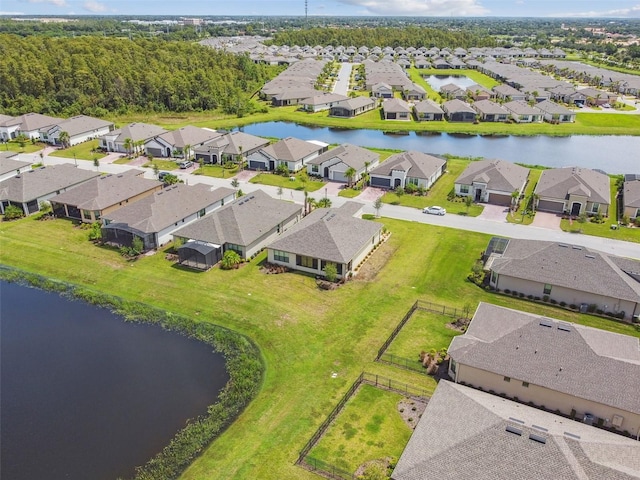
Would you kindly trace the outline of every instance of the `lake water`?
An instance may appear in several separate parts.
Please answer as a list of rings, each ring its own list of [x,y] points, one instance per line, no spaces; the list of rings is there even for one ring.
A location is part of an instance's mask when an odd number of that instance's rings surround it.
[[[204,414],[228,380],[223,357],[213,352],[210,346],[154,326],[128,323],[108,311],[80,302],[70,301],[56,294],[0,281],[1,373],[2,392],[0,465],[3,479],[12,480],[60,479],[73,480],[114,480],[118,477],[132,477],[136,466],[144,464],[167,444],[188,419]]]
[[[331,144],[339,144],[348,143],[361,146],[407,150],[416,150],[433,154],[450,154],[463,157],[476,157],[493,158],[531,165],[544,165],[550,167],[580,166],[595,169],[600,169],[608,173],[640,173],[640,136],[596,136],[578,135],[566,137],[534,136],[489,136],[429,133],[386,134],[377,130],[338,129],[323,127],[306,126],[284,122],[266,122],[240,127],[242,131],[259,136],[283,138],[290,136],[306,140],[318,140]]]
[[[477,83],[465,76],[451,75],[429,75],[423,77],[425,80],[434,90],[439,92],[441,87],[447,84],[453,84],[463,89],[465,89]]]

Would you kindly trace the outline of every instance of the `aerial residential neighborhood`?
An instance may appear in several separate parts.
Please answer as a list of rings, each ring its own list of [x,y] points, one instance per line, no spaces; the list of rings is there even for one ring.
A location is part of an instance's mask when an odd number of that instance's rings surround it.
[[[53,14],[70,5],[9,0],[10,15],[0,12],[0,288],[2,297],[3,403],[0,465],[8,478],[261,479],[416,480],[426,478],[640,480],[640,174],[636,152],[640,150],[640,25],[624,5],[611,4],[617,15],[557,15],[557,7],[520,5],[516,17],[506,4],[469,2],[472,19],[441,2],[326,2],[324,11],[314,2],[266,2],[221,6],[220,16],[164,15],[161,1],[157,16],[116,11],[94,16]],[[153,343],[158,338],[185,341],[183,346]],[[338,7],[344,17],[326,16]]]

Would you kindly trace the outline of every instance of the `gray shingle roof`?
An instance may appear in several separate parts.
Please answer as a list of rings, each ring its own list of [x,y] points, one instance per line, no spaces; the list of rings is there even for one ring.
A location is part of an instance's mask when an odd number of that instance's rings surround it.
[[[633,181],[628,181],[624,182],[623,192],[624,206],[629,207],[640,208],[640,180]]]
[[[487,189],[509,193],[521,189],[529,174],[529,169],[504,160],[482,160],[480,161],[471,162],[455,181],[456,184],[471,185],[475,181],[479,181],[481,176],[486,176]],[[480,180],[484,183],[485,179]]]
[[[392,99],[387,99],[383,102],[382,107],[385,112],[393,112],[410,113],[411,109],[406,101],[396,98],[390,98]]]
[[[542,173],[534,192],[541,197],[558,199],[563,200],[567,199],[569,192],[579,194],[578,189],[593,202],[610,205],[610,180],[608,176],[590,169],[578,167],[567,167],[544,170]]]
[[[640,283],[634,280],[621,270],[613,260],[614,256],[580,246],[571,246],[559,243],[534,240],[510,239],[504,252],[501,257],[494,259],[491,269],[497,273],[532,281],[584,291],[589,293],[640,302]],[[638,266],[636,271],[640,271],[640,261],[635,260]]]
[[[537,108],[546,113],[551,114],[570,115],[575,113],[563,106],[549,100],[545,100],[536,104]]]
[[[272,198],[261,190],[257,190],[226,205],[191,224],[175,232],[175,236],[221,245],[231,243],[247,247],[281,224],[297,214],[301,214],[303,208],[297,204]]]
[[[129,138],[134,142],[151,139],[152,138],[166,133],[168,131],[158,126],[139,122],[137,123],[132,123],[109,133],[108,136],[115,136],[115,141],[117,142],[124,143],[125,139]]]
[[[353,217],[351,208],[344,207],[329,209],[320,208],[315,210],[291,228],[269,246],[268,248],[316,258],[341,264],[345,264],[353,260],[354,256],[370,241],[372,237],[382,229],[382,224]]]
[[[426,99],[419,102],[415,104],[414,108],[416,112],[423,113],[443,114],[444,113],[442,109],[438,104],[431,100]]]
[[[308,161],[307,164],[316,165],[320,165],[325,162],[334,158],[338,158],[348,166],[353,168],[357,171],[365,167],[365,162],[369,162],[369,166],[379,161],[379,154],[367,149],[349,144],[343,144],[324,153],[315,158]]]
[[[472,108],[473,108],[480,113],[485,114],[491,114],[495,115],[498,114],[507,115],[508,111],[499,104],[488,100],[480,100],[473,103]]]
[[[27,202],[45,196],[81,183],[101,175],[98,172],[80,169],[71,164],[59,164],[42,167],[26,172],[6,180],[0,183],[0,200],[8,200],[16,202]]]
[[[466,112],[476,114],[476,112],[470,105],[463,101],[458,99],[452,99],[442,104],[442,108],[446,113],[452,114],[458,112]]]
[[[480,303],[466,333],[453,339],[449,348],[450,357],[460,364],[519,380],[555,391],[634,413],[640,413],[640,396],[637,391],[640,378],[640,339],[574,324],[567,323],[533,314],[484,303]],[[561,324],[569,331],[558,329]],[[550,327],[541,325],[541,321],[548,323]]]
[[[52,126],[64,120],[63,119],[40,114],[38,113],[29,113],[16,117],[11,117],[0,124],[0,126],[12,126],[19,125],[19,130],[24,131],[35,131],[48,126]]]
[[[197,212],[218,202],[228,196],[233,195],[235,190],[223,187],[212,190],[210,186],[203,184],[189,186],[182,184],[177,184],[153,194],[108,214],[104,218],[114,224],[123,224],[145,233],[155,233]]]
[[[327,103],[343,101],[348,99],[348,97],[344,95],[327,92],[317,92],[308,98],[307,98],[302,101],[303,104],[314,105],[322,105]]]
[[[83,134],[111,126],[113,126],[113,122],[108,121],[97,118],[84,115],[78,115],[56,123],[53,127],[57,126],[62,131],[66,131],[70,137]],[[40,130],[50,130],[50,128],[44,128]]]
[[[371,171],[371,174],[375,174],[389,176],[393,170],[401,169],[400,170],[408,171],[408,176],[414,178],[428,179],[440,170],[446,165],[447,160],[416,151],[407,151],[392,155],[380,165]]]
[[[92,179],[73,189],[51,198],[49,201],[75,206],[81,209],[96,211],[105,209],[136,196],[159,187],[163,184],[156,180],[145,179],[141,176],[143,172],[133,169],[116,175],[106,175]]]
[[[375,106],[375,100],[369,97],[359,96],[358,97],[350,98],[339,102],[334,105],[334,107],[341,107],[349,109],[354,109],[370,106]]]
[[[9,151],[0,152],[0,176],[10,172],[19,170],[21,168],[28,166],[32,162],[23,161],[19,160],[18,153]]]
[[[521,100],[516,101],[511,101],[504,104],[503,107],[509,111],[517,115],[540,115],[543,113],[535,107],[530,106],[529,104]]]
[[[157,136],[167,142],[168,144],[181,149],[187,145],[194,146],[206,143],[222,135],[221,134],[213,130],[191,126],[186,126],[176,130],[167,132]]]
[[[286,161],[296,161],[322,149],[317,144],[291,137],[287,137],[277,142],[262,149],[266,154],[275,159]]]
[[[525,480],[540,479],[585,480],[630,480],[640,478],[640,443],[606,431],[576,422],[493,395],[442,380],[438,386],[401,456],[391,477],[395,480],[423,480],[429,478],[457,480]],[[547,439],[544,444],[529,439],[531,433]],[[506,431],[507,426],[517,429],[520,435]],[[533,425],[547,429],[543,431]],[[575,435],[569,437],[565,432]]]

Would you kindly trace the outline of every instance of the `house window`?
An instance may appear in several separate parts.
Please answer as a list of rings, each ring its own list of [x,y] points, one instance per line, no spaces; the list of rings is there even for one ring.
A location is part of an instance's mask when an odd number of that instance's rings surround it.
[[[289,263],[289,254],[286,252],[277,250],[273,250],[273,255],[274,261],[284,262],[285,263]]]
[[[242,255],[242,247],[239,245],[231,243],[227,243],[226,246],[226,250],[232,250],[241,255]]]
[[[86,220],[90,220],[92,217],[92,212],[88,210],[84,210],[82,211],[82,215]]]
[[[507,382],[508,383],[510,382],[511,378],[506,376],[504,378],[503,376],[503,381]]]
[[[635,218],[636,218],[640,217],[640,208],[636,210]]]
[[[322,260],[320,264],[322,272],[323,270],[324,272],[327,263],[333,263],[337,266],[336,267],[337,274],[342,275],[343,271],[343,265],[339,263],[331,262],[327,262],[323,260]]]
[[[460,188],[460,193],[463,194],[468,194],[470,189],[469,185],[461,185]]]
[[[205,216],[206,212],[206,209],[204,208],[202,209],[198,212],[198,216],[199,218]]]
[[[312,173],[317,173],[319,172],[319,168],[318,165],[312,165]]]
[[[543,294],[548,295],[551,293],[552,287],[550,284],[545,284],[543,290]]]
[[[597,213],[599,212],[600,204],[595,202],[592,205],[591,212],[593,213]]]
[[[318,262],[316,258],[306,256],[298,255],[296,257],[296,265],[312,269],[317,270],[318,266]]]
[[[407,179],[407,183],[414,185],[419,185],[419,179],[417,178],[412,177],[408,177]]]
[[[529,383],[524,381],[523,380],[522,385],[524,388],[528,388],[529,387]]]
[[[490,283],[495,284],[497,284],[498,276],[496,272],[495,271],[491,271],[491,276]]]

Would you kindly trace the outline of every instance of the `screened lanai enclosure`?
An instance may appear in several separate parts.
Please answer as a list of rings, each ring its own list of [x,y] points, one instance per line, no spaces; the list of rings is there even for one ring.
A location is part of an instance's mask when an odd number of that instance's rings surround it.
[[[190,240],[178,248],[179,263],[190,268],[201,270],[208,270],[220,261],[222,257],[222,246],[214,244]]]
[[[119,247],[132,247],[133,241],[135,237],[139,237],[143,242],[143,250],[146,251],[159,247],[156,243],[156,236],[152,233],[144,233],[139,230],[132,228],[125,224],[111,223],[102,227],[102,239],[104,243]]]

